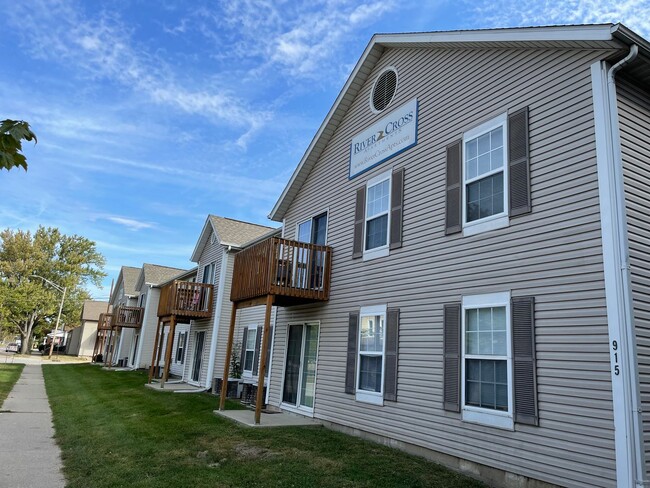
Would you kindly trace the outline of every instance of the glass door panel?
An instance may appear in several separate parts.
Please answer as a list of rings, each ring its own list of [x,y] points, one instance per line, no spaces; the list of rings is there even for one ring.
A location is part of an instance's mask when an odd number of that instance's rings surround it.
[[[196,332],[195,339],[196,337],[196,343],[193,362],[192,375],[191,377],[193,381],[198,382],[200,377],[200,373],[202,360],[203,351],[205,336],[205,331]]]
[[[283,402],[299,408],[313,409],[314,404],[319,326],[314,324],[306,324],[304,325],[290,325],[283,391]]]
[[[302,374],[301,389],[300,406],[313,408],[314,402],[316,371],[316,365],[318,341],[318,325],[304,325],[305,334],[303,351]]]
[[[296,405],[298,396],[298,388],[300,375],[300,371],[302,342],[302,337],[303,329],[301,325],[289,325],[289,335],[286,360],[285,369],[285,374],[283,392],[283,402]]]

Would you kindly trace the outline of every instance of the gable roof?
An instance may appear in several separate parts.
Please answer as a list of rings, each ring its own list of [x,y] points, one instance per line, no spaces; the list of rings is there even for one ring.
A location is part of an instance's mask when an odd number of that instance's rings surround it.
[[[144,276],[144,282],[156,285],[170,280],[181,274],[185,274],[187,270],[179,268],[170,267],[146,263],[143,264],[142,273]]]
[[[289,207],[361,89],[364,85],[386,48],[434,47],[439,48],[548,48],[601,49],[623,49],[636,43],[639,47],[639,61],[635,63],[632,68],[634,75],[650,84],[650,43],[621,24],[598,24],[596,25],[580,25],[514,28],[416,33],[378,34],[373,36],[311,142],[282,193],[269,215],[270,220],[281,222]]]
[[[213,215],[208,215],[202,231],[190,261],[198,262],[200,254],[208,240],[211,231],[215,233],[219,241],[219,244],[226,247],[231,246],[238,249],[244,246],[248,242],[276,229],[275,228],[261,225]]]
[[[98,321],[100,314],[107,312],[108,308],[108,302],[104,301],[85,300],[83,304],[81,316],[81,321],[87,320]]]
[[[124,294],[128,296],[135,296],[137,293],[136,287],[137,279],[139,275],[141,268],[123,266],[121,271],[124,288]]]

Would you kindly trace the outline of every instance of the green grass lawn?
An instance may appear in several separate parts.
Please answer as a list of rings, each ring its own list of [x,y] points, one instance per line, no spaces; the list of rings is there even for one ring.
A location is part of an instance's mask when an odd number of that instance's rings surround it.
[[[23,364],[0,364],[0,406],[1,408],[4,401],[19,378],[25,365]]]
[[[483,485],[417,457],[320,427],[301,427],[262,429],[241,427],[212,413],[217,406],[217,397],[207,394],[176,394],[156,392],[144,387],[146,376],[143,372],[116,372],[89,365],[47,365],[43,367],[48,395],[53,412],[57,440],[63,450],[64,472],[70,488],[131,487],[280,487],[458,487],[469,488]]]

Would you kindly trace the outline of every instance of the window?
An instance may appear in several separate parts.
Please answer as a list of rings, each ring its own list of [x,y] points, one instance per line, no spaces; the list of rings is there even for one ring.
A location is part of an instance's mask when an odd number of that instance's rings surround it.
[[[508,207],[506,186],[507,176],[506,133],[507,135],[506,116],[505,114],[465,133],[463,139],[463,221],[465,232],[473,233],[508,226]]]
[[[493,294],[464,297],[462,303],[462,383],[463,393],[462,406],[463,420],[487,424],[505,428],[513,428],[512,403],[512,371],[511,351],[510,294],[506,292]]]
[[[207,264],[204,268],[203,274],[202,281],[205,284],[213,284],[214,282],[215,263]]]
[[[139,307],[144,308],[145,308],[146,304],[146,293],[142,293],[139,297]]]
[[[390,204],[390,191],[391,175],[389,171],[368,181],[366,188],[365,222],[364,231],[364,260],[388,255],[389,216]]]
[[[179,333],[175,361],[176,360],[177,363],[184,363],[184,355],[187,333],[185,332],[181,333]]]
[[[249,327],[248,330],[245,341],[244,348],[243,362],[242,367],[243,371],[252,374],[254,363],[257,333],[257,327]]]
[[[297,247],[295,251],[294,261],[295,265],[293,280],[293,285],[300,288],[321,289],[323,286],[325,259],[325,253],[322,251],[316,251],[305,248]],[[296,231],[297,241],[305,243],[309,243],[319,245],[326,245],[327,221],[328,213],[324,212],[314,217],[302,222],[298,223]]]
[[[356,400],[383,405],[383,386],[385,341],[386,305],[361,308],[359,319],[358,358]]]

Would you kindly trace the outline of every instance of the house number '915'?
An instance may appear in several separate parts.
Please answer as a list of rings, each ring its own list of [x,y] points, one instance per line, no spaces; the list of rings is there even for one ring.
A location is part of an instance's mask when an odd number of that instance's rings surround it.
[[[618,362],[618,343],[616,340],[612,341],[612,348],[614,352],[614,373],[616,376],[620,375],[620,368]]]

